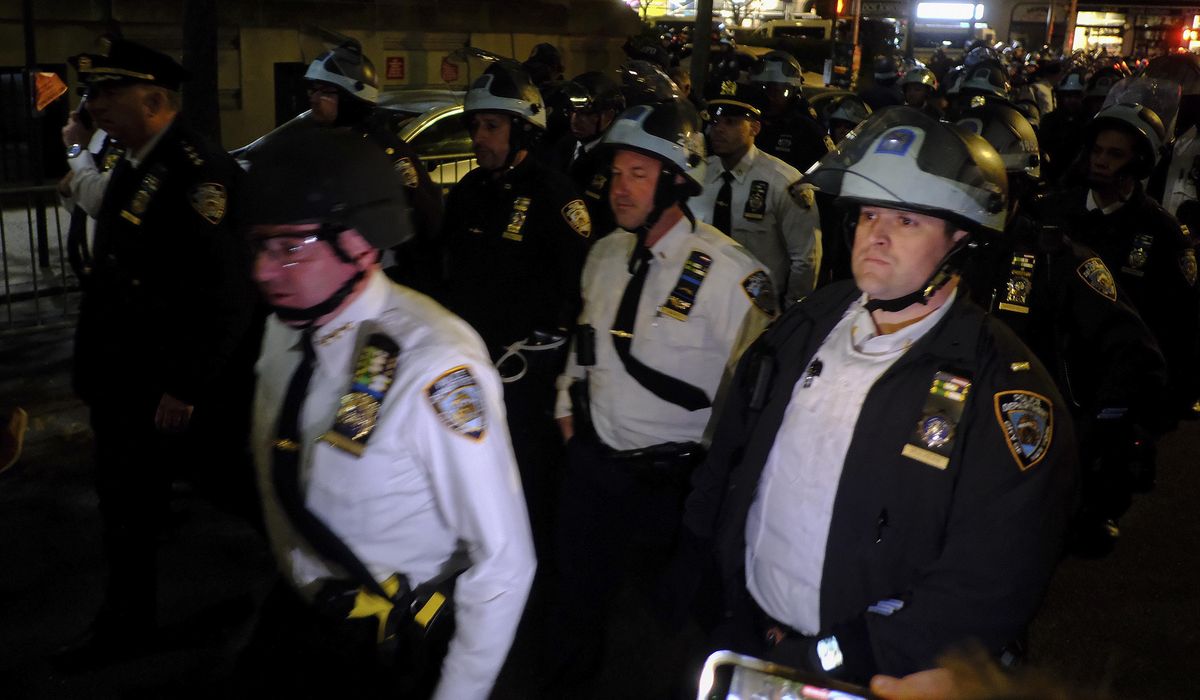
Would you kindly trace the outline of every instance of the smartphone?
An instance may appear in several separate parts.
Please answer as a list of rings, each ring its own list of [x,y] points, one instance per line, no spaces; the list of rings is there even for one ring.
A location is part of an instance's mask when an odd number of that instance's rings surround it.
[[[873,700],[874,696],[865,688],[825,678],[773,663],[723,650],[709,656],[701,673],[697,700]]]

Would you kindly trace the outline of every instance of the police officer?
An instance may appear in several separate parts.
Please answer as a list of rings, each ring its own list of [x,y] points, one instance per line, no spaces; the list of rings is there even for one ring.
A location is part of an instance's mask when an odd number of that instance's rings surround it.
[[[1066,74],[1055,89],[1056,107],[1050,114],[1043,111],[1039,133],[1040,147],[1046,161],[1043,176],[1047,183],[1057,184],[1067,175],[1071,167],[1079,158],[1084,157],[1084,145],[1083,134],[1088,121],[1083,108],[1083,97],[1085,86],[1082,75],[1076,72]]]
[[[748,94],[746,85],[738,93],[709,101],[707,130],[713,156],[709,156],[704,179],[704,190],[690,203],[698,218],[736,240],[766,266],[784,307],[812,292],[821,260],[821,239],[820,220],[812,191],[799,184],[801,174],[785,162],[759,150],[754,144],[761,125],[761,113]]]
[[[400,244],[408,235],[402,177],[376,149],[350,133],[305,127],[285,132],[254,154],[247,184],[249,237],[255,251],[254,277],[272,309],[257,368],[253,447],[270,541],[284,580],[265,601],[261,622],[241,664],[241,689],[300,695],[486,698],[510,646],[531,584],[534,565],[528,522],[505,424],[501,384],[485,346],[469,326],[423,295],[390,282],[379,267],[379,251]]]
[[[550,666],[562,682],[583,682],[604,660],[601,645],[606,607],[625,578],[624,553],[637,542],[659,556],[677,531],[685,479],[699,454],[702,438],[724,370],[775,314],[775,295],[765,269],[742,247],[707,224],[697,222],[686,202],[703,188],[705,164],[699,117],[686,101],[628,108],[606,134],[604,144],[613,151],[610,199],[620,228],[595,244],[583,273],[584,308],[566,371],[560,379],[556,415],[568,447],[556,529],[557,594],[551,610],[548,640]]]
[[[1069,232],[1056,212],[1040,210],[1046,199],[1038,193],[1040,168],[1034,130],[1014,108],[996,102],[966,111],[957,124],[983,137],[998,151],[1007,171],[1010,188],[1009,218],[1004,239],[976,256],[965,275],[974,300],[1003,322],[1040,358],[1066,399],[1079,435],[1084,500],[1070,543],[1076,553],[1096,556],[1111,550],[1119,533],[1117,519],[1129,508],[1135,477],[1152,456],[1156,425],[1155,407],[1161,400],[1167,373],[1157,343],[1098,254],[1069,239]]]
[[[375,143],[389,158],[400,174],[417,234],[402,251],[396,251],[396,266],[389,268],[389,276],[402,283],[428,292],[436,283],[437,253],[436,240],[442,217],[441,191],[433,182],[413,148],[397,136],[391,125],[388,110],[378,108],[379,90],[377,74],[357,39],[347,39],[344,43],[318,56],[309,66],[305,74],[312,120],[321,125],[348,128]]]
[[[972,240],[998,236],[1004,228],[1007,186],[999,156],[981,139],[904,106],[874,114],[848,142],[810,173],[815,185],[836,194],[854,213],[853,280],[825,287],[790,309],[745,353],[729,387],[707,460],[696,473],[685,519],[686,538],[699,550],[714,537],[728,620],[716,641],[727,648],[862,684],[878,673],[902,675],[933,667],[937,655],[972,638],[994,653],[1019,636],[1035,611],[1056,564],[1075,486],[1074,439],[1069,412],[1041,364],[1005,327],[989,318],[958,289],[958,272]]]
[[[87,108],[95,123],[127,149],[112,168],[97,215],[91,270],[85,277],[75,345],[75,388],[90,410],[96,450],[96,474],[109,576],[102,610],[82,651],[108,652],[144,640],[156,623],[157,536],[166,515],[174,471],[200,449],[227,450],[204,467],[208,473],[222,472],[246,426],[225,424],[248,416],[249,398],[241,405],[237,398],[250,387],[249,366],[234,362],[244,343],[254,301],[243,246],[230,225],[230,204],[236,201],[237,163],[189,129],[179,116],[179,89],[187,74],[172,58],[140,45],[119,39],[102,41],[102,51],[77,56],[77,66],[87,81]],[[84,143],[70,145],[67,158],[87,158]]]
[[[840,144],[846,135],[872,114],[872,109],[857,95],[848,94],[832,98],[822,106],[822,117],[833,143]]]
[[[762,110],[761,128],[756,138],[756,145],[763,151],[782,160],[802,172],[834,148],[833,144],[804,95],[802,70],[797,60],[789,53],[782,51],[770,51],[754,64],[749,75],[751,85],[759,86],[763,94],[761,98],[754,100]]]
[[[1156,114],[1147,107],[1117,103],[1101,110],[1085,129],[1088,186],[1071,188],[1055,193],[1046,210],[1061,212],[1079,241],[1097,252],[1154,334],[1167,362],[1170,394],[1164,409],[1164,419],[1171,420],[1187,413],[1200,388],[1200,370],[1195,361],[1200,348],[1200,305],[1197,290],[1197,265],[1191,234],[1144,192],[1141,180],[1151,174],[1164,139],[1164,127]]]
[[[966,67],[948,93],[949,105],[947,111],[948,116],[955,118],[966,110],[984,102],[996,101],[1009,102],[1011,86],[1006,69],[996,59],[986,58]]]
[[[607,180],[607,162],[598,147],[604,134],[625,106],[625,99],[617,83],[610,75],[597,71],[577,75],[570,85],[570,132],[564,144],[569,152],[564,154],[565,170],[574,184],[576,190],[585,194],[583,200],[587,206],[593,229],[599,237],[614,229],[616,225],[603,188],[589,189],[599,176],[601,183]]]
[[[439,300],[477,329],[506,379],[505,396],[510,429],[538,538],[548,530],[543,482],[561,444],[553,422],[554,382],[566,352],[566,332],[579,310],[579,276],[593,233],[588,210],[567,179],[529,157],[529,147],[546,125],[540,95],[520,66],[508,61],[494,64],[471,86],[465,99],[464,112],[479,167],[466,175],[449,193],[443,234],[448,270]]]
[[[924,111],[935,118],[943,117],[942,111],[937,104],[938,98],[938,82],[936,77],[930,69],[923,67],[915,67],[904,74],[899,83],[904,95],[904,104],[913,108]]]
[[[904,104],[904,99],[900,88],[897,83],[901,75],[900,69],[894,57],[889,55],[879,55],[874,59],[873,68],[873,83],[860,91],[859,94],[866,103],[873,110],[877,110],[887,106],[900,105]]]

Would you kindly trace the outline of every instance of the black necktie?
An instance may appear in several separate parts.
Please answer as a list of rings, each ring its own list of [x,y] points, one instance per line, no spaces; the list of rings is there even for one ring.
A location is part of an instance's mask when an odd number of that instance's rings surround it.
[[[278,500],[291,522],[308,543],[323,557],[340,565],[350,574],[385,599],[390,598],[367,568],[340,538],[323,522],[306,507],[299,482],[300,455],[303,442],[299,425],[300,410],[304,403],[312,376],[316,358],[312,340],[313,328],[304,329],[300,342],[303,355],[289,382],[277,423],[273,453],[272,476]]]
[[[723,182],[714,204],[712,225],[727,235],[731,235],[731,207],[733,174],[726,170],[721,175]]]
[[[641,294],[652,259],[650,249],[638,242],[630,258],[631,276],[620,302],[611,331],[614,347],[626,370],[637,382],[663,400],[693,411],[709,407],[711,403],[703,390],[647,366],[632,356],[631,349],[634,327]]]

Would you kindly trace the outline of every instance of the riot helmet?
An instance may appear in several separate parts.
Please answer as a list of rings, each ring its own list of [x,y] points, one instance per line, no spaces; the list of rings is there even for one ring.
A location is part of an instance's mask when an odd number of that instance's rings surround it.
[[[342,261],[348,263],[352,260],[339,242],[340,233],[353,228],[371,245],[380,250],[403,244],[414,236],[403,178],[378,147],[350,130],[303,124],[280,132],[247,155],[249,164],[241,199],[245,204],[240,219],[245,226],[302,224],[320,224],[312,234],[327,242]],[[278,307],[273,309],[282,321],[311,323],[337,309],[365,274],[360,270],[324,301],[306,308]]]
[[[371,104],[377,104],[379,97],[379,84],[374,64],[364,55],[360,41],[354,39],[348,39],[333,49],[322,54],[310,64],[305,74],[305,80],[326,82],[335,85],[350,96]]]
[[[624,109],[625,99],[617,83],[610,74],[598,71],[590,71],[577,76],[570,82],[579,89],[572,88],[569,93],[571,110],[588,113],[600,113],[609,110],[619,113]]]
[[[912,84],[916,84],[928,86],[933,91],[938,90],[938,81],[936,76],[933,71],[925,67],[917,67],[906,72],[900,81],[901,86]]]
[[[750,81],[757,83],[779,83],[791,86],[799,93],[804,83],[803,72],[799,63],[793,55],[781,50],[773,50],[762,56],[753,66],[749,74]]]
[[[999,102],[992,102],[966,110],[957,121],[956,126],[982,137],[997,150],[1009,176],[1020,175],[1036,181],[1040,178],[1040,157],[1037,136],[1028,120],[1015,107]]]
[[[1157,162],[1166,138],[1166,130],[1158,115],[1151,108],[1138,104],[1122,104],[1118,103],[1105,107],[1099,111],[1089,124],[1087,131],[1087,143],[1094,143],[1098,134],[1105,129],[1116,129],[1133,136],[1136,158],[1129,166],[1129,176],[1138,180],[1149,176]]]
[[[519,151],[527,149],[538,139],[548,126],[547,114],[541,93],[521,66],[508,59],[494,62],[478,79],[473,82],[465,97],[463,116],[470,133],[474,134],[472,123],[472,115],[482,112],[492,112],[510,115],[509,146],[507,155],[500,169],[511,167]]]
[[[980,95],[1008,99],[1011,86],[1006,70],[999,62],[991,59],[987,59],[966,68],[959,79],[958,92],[964,95]]]
[[[887,84],[891,84],[898,79],[900,70],[895,58],[889,55],[879,55],[875,57],[873,64],[873,76],[876,82]]]
[[[621,114],[605,134],[602,143],[609,156],[616,150],[632,150],[660,161],[663,166],[658,178],[652,211],[637,233],[644,236],[668,208],[675,204],[681,205],[688,217],[694,220],[686,205],[687,198],[700,194],[704,185],[705,149],[700,117],[687,100],[678,100],[651,105],[634,105]],[[676,175],[682,176],[683,183],[676,183]]]
[[[682,93],[668,75],[655,65],[643,60],[630,60],[622,64],[618,71],[621,85],[620,89],[623,95],[627,108],[635,105],[656,104],[684,99]]]
[[[839,205],[853,209],[864,205],[918,212],[947,220],[970,234],[944,257],[922,287],[895,299],[871,299],[866,306],[870,310],[897,311],[927,301],[961,269],[962,258],[975,239],[1003,234],[1007,213],[1008,184],[1003,161],[995,149],[982,138],[909,107],[894,107],[875,113],[850,136],[808,171],[806,179],[820,190],[837,198]]]

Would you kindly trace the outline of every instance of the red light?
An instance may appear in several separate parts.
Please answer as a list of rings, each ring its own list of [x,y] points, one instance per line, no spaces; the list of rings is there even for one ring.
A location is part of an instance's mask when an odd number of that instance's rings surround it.
[[[844,10],[844,0],[837,0],[836,7],[836,14],[840,16]]]

